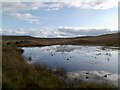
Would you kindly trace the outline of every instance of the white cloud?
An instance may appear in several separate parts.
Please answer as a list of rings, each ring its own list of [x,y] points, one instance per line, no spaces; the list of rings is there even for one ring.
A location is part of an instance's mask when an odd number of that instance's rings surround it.
[[[40,2],[34,2],[30,4],[29,7],[30,10],[38,10],[43,7],[44,7],[44,3]]]
[[[3,12],[9,13],[14,12],[18,12],[20,10],[25,10],[29,7],[26,6],[26,4],[19,2],[5,2],[3,3],[2,4],[2,8]]]
[[[48,0],[48,2],[44,2],[43,0],[40,0],[40,2],[31,2],[27,3],[23,2],[25,3],[21,2],[6,2],[2,3],[2,5],[1,4],[0,2],[0,6],[1,6],[3,7],[0,7],[4,14],[17,18],[19,20],[24,21],[28,21],[26,22],[31,23],[39,24],[41,23],[39,19],[35,16],[33,14],[27,13],[20,13],[21,11],[25,11],[24,12],[28,10],[41,10],[41,9],[50,11],[52,10],[56,11],[61,9],[65,7],[70,8],[76,8],[91,9],[99,9],[97,10],[101,9],[99,10],[107,9],[115,7],[118,7],[118,1],[120,0],[60,0],[62,1],[58,0],[52,0],[50,1]],[[115,27],[116,27],[117,23],[116,25],[112,25]]]
[[[10,14],[10,15],[16,18],[21,20],[35,18],[30,14],[26,13],[26,14],[14,13]]]
[[[21,28],[16,30],[6,29],[8,30],[4,29],[3,31],[3,35],[27,35],[37,37],[47,37],[51,38],[56,37],[71,37],[86,36],[94,36],[98,35],[107,34],[115,32],[116,32],[118,31],[113,31],[109,29],[92,29],[88,28],[90,29],[85,28],[87,29],[82,28],[82,29],[79,27],[62,27],[54,28],[50,27],[52,28],[48,27],[42,27],[44,28],[36,29],[32,28],[30,29],[26,29],[28,30],[24,29]]]
[[[115,32],[117,32],[117,30],[113,30],[104,28],[94,28],[90,27],[92,28],[88,28],[74,27],[61,27],[58,29],[62,32],[67,33],[65,34],[70,34],[74,36],[94,36],[98,35],[107,34]]]
[[[30,10],[37,10],[42,7],[44,7],[44,3],[40,2],[27,2],[29,3],[25,2],[3,2],[2,5],[3,11],[6,12],[11,12],[9,13],[14,12],[22,11],[23,9],[23,11]]]
[[[59,2],[53,2],[51,3],[50,1],[49,3],[45,3],[44,7],[45,9],[50,11],[51,10],[57,11],[58,10],[64,7],[64,4]]]
[[[0,15],[2,12],[2,3],[0,1]]]
[[[95,9],[110,9],[108,8],[118,7],[118,3],[120,0],[107,0],[103,3],[101,3],[101,4],[96,6]]]
[[[41,10],[41,9],[50,11],[52,10],[56,11],[61,9],[65,7],[70,8],[76,8],[91,9],[107,9],[115,7],[118,7],[118,1],[120,0],[61,0],[63,1],[54,0],[46,2],[43,1],[43,0],[39,0],[42,2],[28,2],[30,3],[26,2],[28,3],[22,2],[5,2],[1,4],[0,2],[0,7],[1,6],[0,9],[1,11],[2,9],[2,12],[8,15],[14,16],[18,19],[28,21],[30,23],[37,23],[35,24],[39,23],[39,21],[35,16],[28,13],[21,14],[20,11],[35,10]]]
[[[10,13],[9,15],[23,21],[28,21],[30,23],[39,23],[39,20],[35,17],[28,13],[20,14],[22,13]]]
[[[29,13],[19,13],[19,11],[31,10],[32,9],[33,10],[34,9],[31,5],[30,8],[27,4],[19,2],[14,2],[16,3],[11,2],[7,3],[9,2],[6,3],[6,2],[2,4],[2,9],[4,14],[14,17],[19,20],[24,21],[26,21],[33,24],[33,23],[36,24],[40,24],[40,20],[38,19],[36,19],[38,18]]]
[[[22,10],[36,10],[43,9],[43,8],[47,10],[58,10],[64,7],[80,8],[89,9],[107,9],[115,7],[118,7],[118,3],[120,0],[61,0],[63,1],[57,0],[53,0],[46,2],[43,0],[39,0],[42,2],[37,1],[39,2],[31,2],[27,3],[23,2],[25,3],[21,2],[4,2],[2,6],[3,7],[3,11],[12,12],[16,12]]]
[[[57,2],[58,3],[60,4],[56,4],[56,8],[62,9],[60,8],[63,7],[68,7],[69,9],[69,7],[73,8],[77,8],[90,9],[99,9],[97,10],[102,9],[107,9],[115,7],[118,7],[118,3],[120,0],[60,0],[62,1],[58,0],[52,0],[51,3],[51,5],[49,5],[49,9],[51,6],[52,5]]]

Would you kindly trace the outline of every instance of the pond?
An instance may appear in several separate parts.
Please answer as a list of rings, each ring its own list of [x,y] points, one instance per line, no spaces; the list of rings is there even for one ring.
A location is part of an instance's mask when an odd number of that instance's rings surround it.
[[[68,45],[52,45],[54,46],[36,47],[25,47],[21,48],[24,49],[23,57],[24,57],[27,63],[32,64],[39,64],[42,66],[47,66],[48,68],[52,68],[53,70],[57,69],[62,68],[67,72],[67,81],[73,81],[73,82],[81,80],[83,81],[90,82],[88,81],[102,82],[109,83],[111,84],[118,85],[118,49],[113,49],[109,47],[97,46],[86,46]]]

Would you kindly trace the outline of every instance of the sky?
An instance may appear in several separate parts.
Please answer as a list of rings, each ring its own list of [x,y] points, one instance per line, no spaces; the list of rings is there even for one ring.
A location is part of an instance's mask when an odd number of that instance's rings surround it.
[[[52,1],[47,0],[45,3],[45,0],[42,0],[34,2],[23,2],[19,0],[18,2],[9,2],[5,1],[1,3],[0,4],[0,16],[2,20],[2,22],[0,22],[0,33],[4,35],[28,35],[36,37],[50,37],[48,38],[57,37],[70,37],[85,36],[89,36],[105,34],[116,32],[118,31],[118,0],[64,0],[60,2],[60,0],[50,0]]]

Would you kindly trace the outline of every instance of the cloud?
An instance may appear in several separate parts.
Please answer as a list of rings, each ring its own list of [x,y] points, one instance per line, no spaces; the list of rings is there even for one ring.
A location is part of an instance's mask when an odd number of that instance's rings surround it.
[[[0,1],[0,15],[2,12],[2,3]]]
[[[31,10],[32,9],[36,9],[31,6],[29,8],[28,5],[24,3],[18,2],[12,3],[14,2],[8,2],[10,3],[6,2],[2,4],[2,12],[7,15],[10,16],[14,17],[19,20],[23,21],[27,21],[29,23],[36,24],[40,24],[40,20],[38,19],[36,19],[38,18],[29,13],[20,13],[20,11]]]
[[[4,14],[4,12],[7,13],[12,13],[10,12],[14,13],[12,12],[17,12],[21,10],[26,10],[28,8],[26,4],[19,2],[6,2],[2,3],[2,10]]]
[[[42,27],[44,28],[36,29],[33,28],[29,29],[22,29],[22,28],[15,30],[7,29],[3,29],[3,33],[1,34],[6,35],[27,35],[35,37],[43,37],[47,38],[47,37],[51,38],[58,37],[72,37],[87,36],[93,36],[105,34],[109,34],[114,32],[118,32],[117,31],[113,31],[109,29],[83,29],[82,27],[82,29],[79,27],[62,27],[54,28],[46,27]]]
[[[3,12],[10,12],[8,13],[15,12],[23,11],[30,10],[37,10],[42,7],[44,7],[44,3],[42,2],[3,2],[2,4]]]
[[[10,29],[2,29],[2,35],[26,35],[26,31],[21,28],[16,30]]]
[[[108,29],[104,29],[100,28],[96,29],[98,28],[87,28],[73,27],[61,27],[58,29],[62,32],[67,33],[65,34],[70,34],[74,36],[94,36],[98,35],[107,34],[115,32],[117,32],[117,29],[116,31],[114,30],[115,31]]]
[[[44,0],[40,0],[40,3],[39,1],[37,2],[25,2],[27,3],[23,2],[6,2],[2,3],[3,11],[12,12],[16,12],[22,10],[38,10],[42,9],[49,10],[58,10],[64,7],[72,8],[76,8],[91,9],[107,9],[115,7],[118,7],[118,3],[120,0],[60,0],[62,1],[58,0],[53,0],[46,2]]]
[[[44,3],[42,2],[32,2],[34,3],[30,3],[28,6],[30,7],[27,9],[32,10],[38,10],[43,7],[44,7]]]
[[[13,13],[9,14],[9,15],[23,21],[28,21],[30,23],[39,23],[39,20],[35,17],[28,13],[21,14],[19,13]]]
[[[56,11],[59,10],[64,7],[64,4],[59,2],[48,2],[50,3],[45,3],[44,6],[45,9],[51,11],[51,10],[54,11],[52,10]]]
[[[2,12],[7,15],[11,16],[15,16],[17,19],[22,20],[28,21],[29,23],[33,23],[38,24],[40,22],[35,16],[30,14],[31,13],[19,13],[22,11],[26,12],[24,11],[36,10],[41,10],[54,11],[52,10],[57,11],[63,8],[75,8],[90,9],[107,9],[115,7],[118,7],[118,1],[120,0],[61,0],[63,1],[54,0],[46,2],[42,1],[44,0],[39,0],[42,2],[6,2],[0,3],[0,6],[3,6],[1,7],[0,8],[1,11],[0,12]]]
[[[75,0],[77,1],[69,0],[65,0],[64,4],[65,3],[68,7],[80,8],[87,9],[107,9],[115,7],[118,7],[118,1],[120,0]]]
[[[53,0],[46,2],[43,1],[45,0],[41,0],[42,3],[44,3],[44,8],[48,9],[51,10],[49,9],[54,10],[60,10],[60,9],[65,7],[70,8],[75,8],[90,9],[96,9],[100,10],[103,9],[107,9],[111,8],[118,7],[118,3],[120,0],[60,0],[62,1],[58,0]]]
[[[100,4],[101,5],[96,5],[95,9],[107,9],[115,7],[118,7],[118,3],[120,0],[105,0],[105,2]]]

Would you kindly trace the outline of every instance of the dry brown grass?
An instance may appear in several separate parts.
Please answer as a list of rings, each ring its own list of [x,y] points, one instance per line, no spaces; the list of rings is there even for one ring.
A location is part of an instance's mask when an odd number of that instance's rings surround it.
[[[37,38],[26,36],[3,36],[3,40],[10,45],[23,46],[38,46],[53,45],[66,45],[70,44],[75,45],[96,45],[111,46],[119,46],[120,41],[118,40],[120,33],[114,33],[116,34],[112,34],[97,36],[84,37],[68,38]]]
[[[47,70],[46,69],[39,66],[39,69],[33,66],[27,64],[21,56],[20,50],[16,48],[12,47],[3,47],[2,52],[3,50],[3,55],[1,56],[3,56],[2,60],[3,62],[2,66],[3,68],[2,73],[3,75],[2,80],[3,78],[3,82],[2,84],[3,88],[53,88],[64,87],[65,85],[61,80],[57,77],[53,75],[52,75],[51,71]]]

